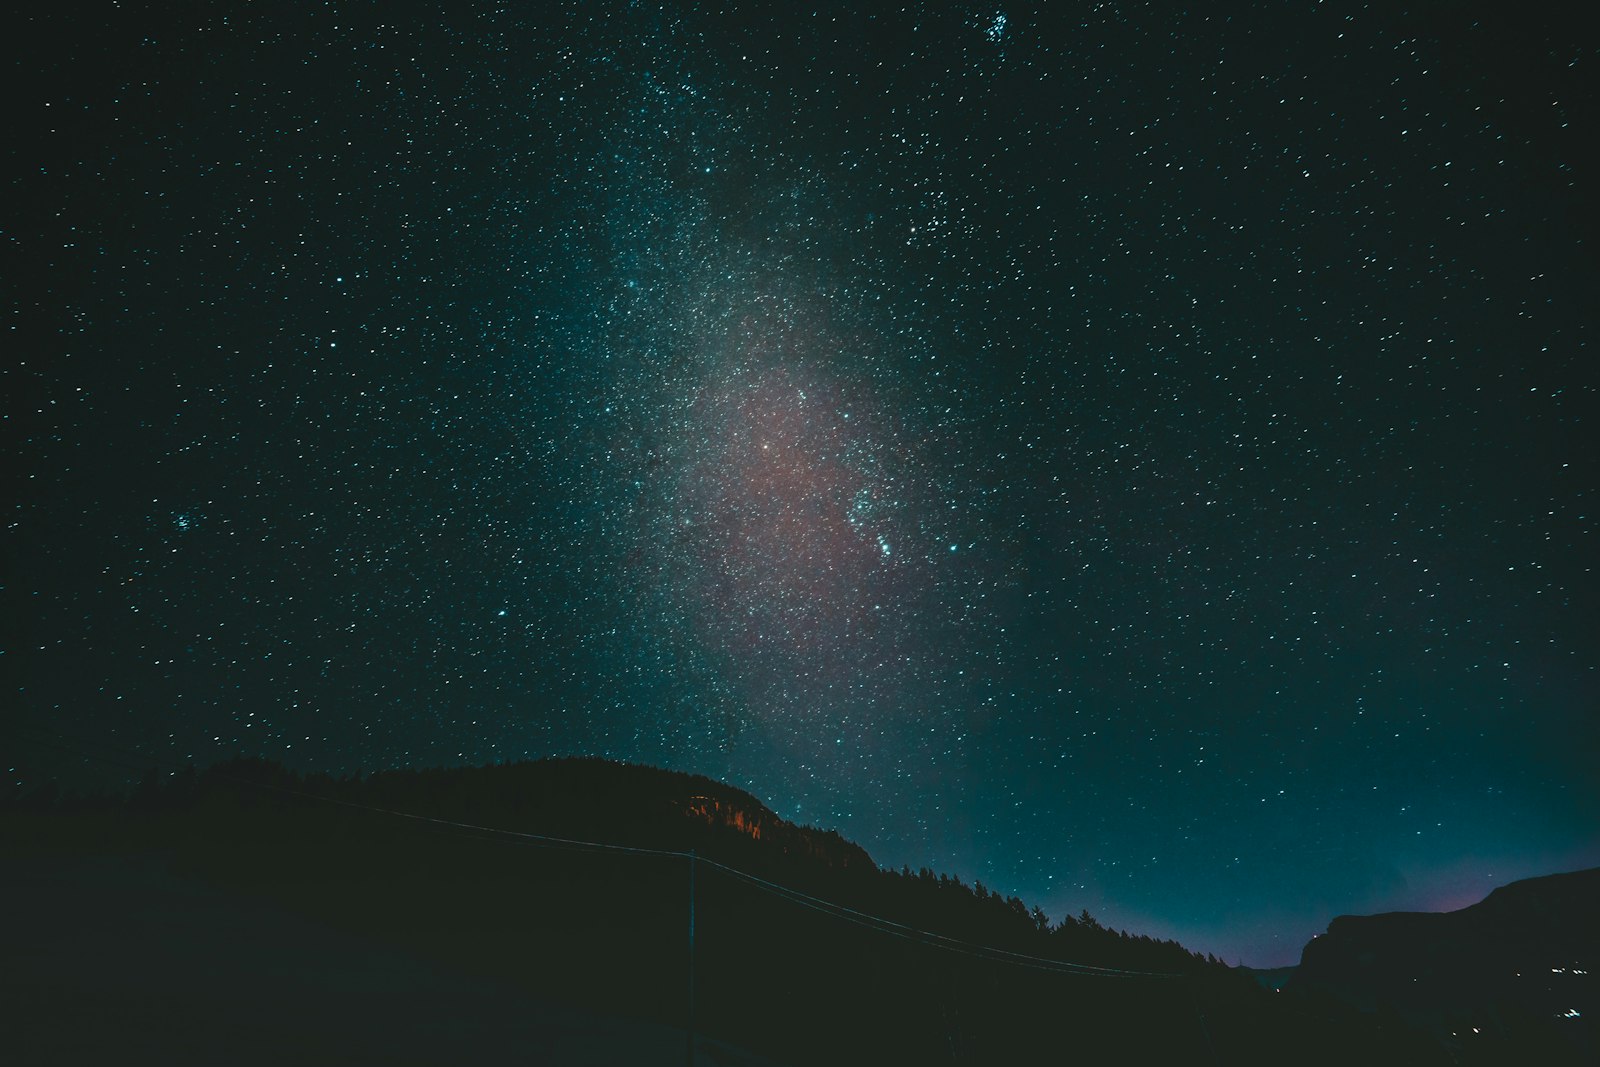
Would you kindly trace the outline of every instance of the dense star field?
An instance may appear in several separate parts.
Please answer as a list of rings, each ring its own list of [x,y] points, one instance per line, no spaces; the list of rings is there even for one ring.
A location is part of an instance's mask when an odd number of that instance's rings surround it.
[[[1027,900],[1260,965],[1286,963],[1337,912],[1462,906],[1515,878],[1600,863],[1597,539],[1596,40],[1576,24],[1499,5],[1261,4],[801,5],[687,3],[66,5],[19,16],[3,214],[7,488],[3,603],[7,789],[117,775],[82,745],[204,764],[242,751],[332,772],[592,754],[701,772],[747,788],[788,818],[840,830],[885,864],[943,869]]]

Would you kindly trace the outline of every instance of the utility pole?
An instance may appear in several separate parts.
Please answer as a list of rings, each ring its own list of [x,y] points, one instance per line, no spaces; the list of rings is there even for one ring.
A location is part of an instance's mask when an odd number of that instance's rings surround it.
[[[694,1067],[695,1061],[695,909],[695,888],[696,858],[695,853],[692,849],[689,854],[688,956],[688,972],[687,976],[688,1006],[686,1037],[686,1062],[689,1067]]]

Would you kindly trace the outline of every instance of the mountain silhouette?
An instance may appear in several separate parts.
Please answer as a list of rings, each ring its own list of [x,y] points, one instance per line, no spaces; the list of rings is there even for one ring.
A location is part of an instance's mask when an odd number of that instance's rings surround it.
[[[1022,901],[929,869],[885,871],[838,833],[787,822],[747,792],[696,775],[590,759],[561,759],[473,768],[395,770],[336,780],[253,759],[150,775],[125,798],[32,797],[0,808],[7,848],[0,876],[27,928],[11,945],[0,986],[18,1021],[8,1039],[22,1062],[301,1063],[395,1062],[682,1063],[760,1064],[1063,1063],[1089,1057],[1128,1063],[1446,1063],[1445,1049],[1398,1018],[1372,1016],[1329,1000],[1271,995],[1244,973],[1165,941],[1106,928],[1086,912],[1054,920]]]
[[[1600,1018],[1600,911],[1600,868],[1517,881],[1499,888],[1477,904],[1450,913],[1391,913],[1368,916],[1340,916],[1303,950],[1302,962],[1285,987],[1289,993],[1334,998],[1364,1012],[1392,1014],[1432,1032],[1466,1062],[1509,1062],[1590,1063],[1600,1056],[1595,1019]]]

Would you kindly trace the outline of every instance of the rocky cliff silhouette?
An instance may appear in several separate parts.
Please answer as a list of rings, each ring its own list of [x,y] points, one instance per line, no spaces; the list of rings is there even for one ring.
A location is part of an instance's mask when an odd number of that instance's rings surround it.
[[[1599,868],[1520,881],[1497,889],[1476,905],[1448,913],[1394,913],[1334,918],[1326,933],[1305,946],[1300,966],[1284,989],[1290,994],[1336,999],[1367,1013],[1390,1014],[1431,1031],[1467,1062],[1511,1062],[1505,1057],[1537,1055],[1522,1062],[1595,1062],[1600,1055],[1596,1025],[1600,1010],[1600,872]]]

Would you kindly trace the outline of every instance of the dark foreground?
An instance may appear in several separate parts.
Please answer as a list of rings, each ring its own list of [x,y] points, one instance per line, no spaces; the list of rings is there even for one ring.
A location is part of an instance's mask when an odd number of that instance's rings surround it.
[[[9,927],[0,979],[7,1016],[7,1060],[19,1063],[398,1063],[683,1064],[690,1007],[689,865],[683,858],[551,848],[298,797],[224,792],[176,802],[91,810],[4,813],[3,884]],[[1069,973],[978,956],[859,925],[697,863],[692,1000],[700,1064],[1073,1063],[1090,1056],[1125,1063],[1445,1063],[1446,1051],[1402,1023],[1265,992],[1244,977],[1202,962],[1168,978]],[[694,817],[704,800],[639,810],[632,801],[579,822],[668,842],[796,881],[812,870],[807,890],[891,911],[916,888],[917,877],[831,869],[770,827],[758,836]],[[1124,944],[1130,959],[1165,957],[1134,939],[1095,930],[1105,952]]]

